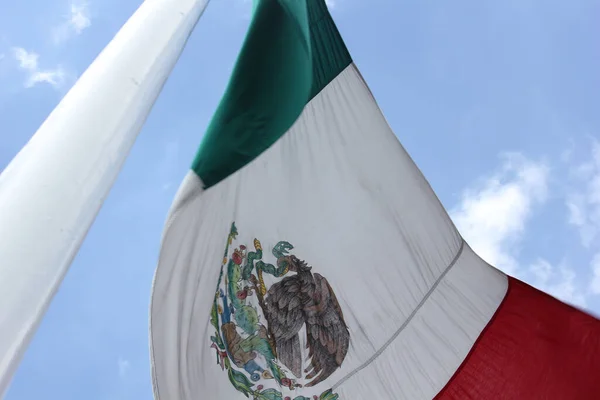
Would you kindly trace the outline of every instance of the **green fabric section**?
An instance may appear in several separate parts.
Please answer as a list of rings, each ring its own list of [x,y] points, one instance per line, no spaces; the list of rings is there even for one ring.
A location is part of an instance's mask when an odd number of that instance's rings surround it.
[[[273,144],[293,125],[307,103],[352,62],[351,58],[331,17],[323,0],[255,0],[253,18],[226,90],[208,128],[192,166],[193,171],[201,178],[206,188],[213,186],[250,162]]]

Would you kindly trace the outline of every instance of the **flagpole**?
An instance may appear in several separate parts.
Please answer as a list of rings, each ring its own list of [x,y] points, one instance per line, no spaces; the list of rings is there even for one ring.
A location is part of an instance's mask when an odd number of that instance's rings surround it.
[[[31,139],[0,175],[0,398],[5,393],[22,356],[116,178],[140,130],[206,5],[209,0],[146,0],[126,23],[52,112]]]

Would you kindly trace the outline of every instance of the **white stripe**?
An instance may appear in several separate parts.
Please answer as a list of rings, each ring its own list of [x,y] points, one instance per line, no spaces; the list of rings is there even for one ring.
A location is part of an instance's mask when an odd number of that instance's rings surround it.
[[[221,183],[188,201],[186,207],[182,207],[166,235],[156,280],[153,316],[155,370],[162,400],[174,398],[186,400],[205,396],[216,399],[246,398],[230,386],[226,373],[217,366],[209,338],[214,332],[208,321],[229,225],[234,220],[240,233],[236,243],[251,246],[253,238],[259,238],[272,264],[271,248],[280,240],[290,241],[295,247],[292,253],[304,260],[329,281],[340,303],[351,334],[351,346],[343,365],[329,379],[313,388],[283,393],[293,398],[299,394],[310,397],[335,385],[341,399],[429,399],[443,387],[464,359],[476,338],[493,315],[507,290],[506,277],[480,260],[464,243],[434,193],[390,129],[356,68],[352,64],[308,104],[300,118],[285,136],[256,160]]]
[[[506,293],[508,282],[505,275],[485,263],[466,245],[458,260],[410,322],[376,359],[355,375],[348,376],[337,390],[341,399],[358,399],[371,398],[395,400],[409,400],[432,399],[446,384],[463,361],[474,343],[493,315]],[[380,384],[373,384],[374,380]]]

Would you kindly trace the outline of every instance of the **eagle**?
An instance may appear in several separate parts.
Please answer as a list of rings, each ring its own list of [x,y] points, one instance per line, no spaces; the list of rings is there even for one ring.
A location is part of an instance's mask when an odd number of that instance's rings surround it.
[[[264,299],[264,312],[275,347],[278,359],[298,378],[302,377],[303,358],[300,344],[299,331],[306,325],[307,346],[310,365],[304,371],[305,379],[312,380],[305,387],[315,386],[326,379],[341,366],[348,352],[350,335],[341,308],[333,291],[326,278],[317,273],[313,273],[307,264],[293,255],[287,255],[277,258],[278,267],[285,267],[296,274],[287,276],[270,287]]]

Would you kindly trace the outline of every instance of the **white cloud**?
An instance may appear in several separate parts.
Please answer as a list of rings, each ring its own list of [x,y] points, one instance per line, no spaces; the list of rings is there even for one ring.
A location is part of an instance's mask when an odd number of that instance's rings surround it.
[[[64,42],[74,35],[79,35],[87,28],[91,26],[91,18],[88,3],[71,3],[69,13],[65,16],[65,20],[62,24],[55,28],[53,37],[56,44],[59,44]]]
[[[55,68],[57,69],[49,70],[36,71],[31,74],[25,83],[25,87],[28,88],[32,87],[39,83],[47,83],[55,87],[59,87],[64,82],[65,78],[65,71],[60,67]]]
[[[85,29],[91,25],[91,21],[89,13],[89,9],[87,4],[83,4],[81,5],[71,5],[71,12],[70,16],[69,23],[77,34],[81,33]]]
[[[21,69],[27,72],[27,77],[24,83],[25,88],[30,88],[40,83],[46,83],[57,88],[63,85],[66,79],[66,72],[60,65],[52,69],[42,69],[39,65],[39,55],[32,51],[28,51],[20,46],[13,48],[14,56],[18,63]],[[54,30],[53,38],[56,43],[63,42],[73,35],[77,35],[90,26],[91,22],[89,14],[89,8],[87,3],[74,3],[70,4],[69,14],[65,16],[65,21]]]
[[[549,169],[545,163],[532,161],[519,154],[505,155],[504,163],[498,171],[464,192],[460,203],[450,214],[461,233],[477,253],[489,263],[509,274],[525,281],[543,291],[552,295],[565,302],[582,307],[586,306],[585,291],[581,290],[575,271],[563,262],[556,266],[541,257],[530,265],[519,261],[519,244],[526,233],[527,223],[531,218],[533,210],[546,203],[548,191]],[[598,261],[598,290],[600,293],[600,255]]]
[[[15,59],[19,62],[19,66],[24,69],[32,71],[37,70],[38,66],[38,61],[39,55],[35,53],[28,51],[22,48],[14,48],[14,53]]]
[[[28,76],[24,84],[26,88],[32,87],[39,83],[47,83],[55,87],[59,87],[64,82],[65,76],[64,70],[59,66],[53,69],[40,69],[38,64],[39,56],[37,53],[28,51],[23,48],[18,47],[13,49],[14,56],[21,69],[27,72]]]
[[[120,378],[124,378],[128,372],[131,366],[130,362],[127,360],[120,357],[119,358],[117,362],[118,366],[118,371]]]
[[[325,0],[326,5],[330,8],[333,8],[334,7],[336,3],[335,0]]]
[[[600,142],[593,138],[591,145],[591,156],[589,160],[574,167],[571,171],[572,182],[575,188],[567,195],[566,204],[568,212],[568,223],[578,229],[582,246],[589,249],[596,249],[600,243]],[[588,285],[589,293],[600,295],[600,252],[595,251],[590,263],[592,278]]]
[[[530,266],[528,271],[523,271],[522,275],[532,278],[528,279],[531,284],[541,290],[554,296],[563,301],[583,308],[586,307],[586,299],[584,293],[579,289],[579,285],[576,281],[576,274],[574,270],[566,266],[564,262],[557,267],[554,267],[547,261],[541,258]]]
[[[489,263],[496,266],[509,274],[515,273],[518,264],[515,257],[518,250],[517,245],[524,232],[526,223],[531,214],[533,207],[545,202],[547,195],[548,169],[545,164],[531,161],[519,154],[507,154],[499,171],[463,193],[461,203],[450,214],[461,233],[479,255]]]
[[[600,142],[593,140],[592,147],[592,155],[591,160],[578,166],[572,170],[572,176],[580,189],[572,191],[567,197],[566,205],[569,212],[569,217],[568,222],[572,225],[578,228],[583,246],[589,248],[595,240],[599,238],[600,232]]]

